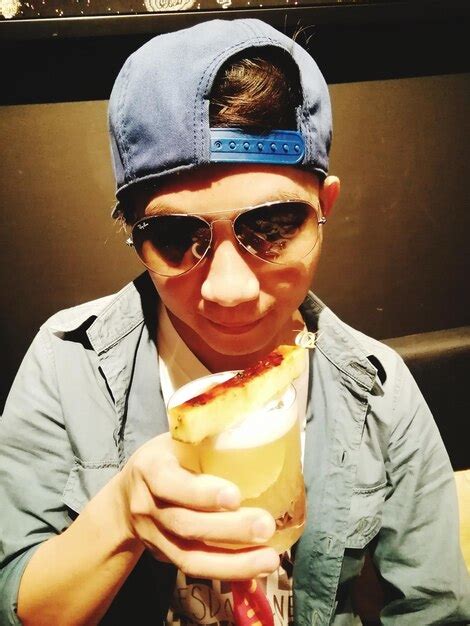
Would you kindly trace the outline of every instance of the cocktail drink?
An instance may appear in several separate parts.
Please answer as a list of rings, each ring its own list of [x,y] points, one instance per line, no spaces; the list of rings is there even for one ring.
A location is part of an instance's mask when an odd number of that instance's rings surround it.
[[[175,451],[182,466],[194,472],[217,475],[235,483],[240,489],[243,505],[265,508],[276,520],[276,533],[268,543],[280,553],[288,549],[301,536],[305,518],[305,495],[301,464],[300,432],[295,388],[290,384],[282,393],[272,398],[263,406],[247,413],[218,434],[206,437],[196,444],[174,440]],[[219,383],[226,381],[235,376],[238,372],[223,372],[192,381],[173,394],[168,405],[169,410],[207,391]]]

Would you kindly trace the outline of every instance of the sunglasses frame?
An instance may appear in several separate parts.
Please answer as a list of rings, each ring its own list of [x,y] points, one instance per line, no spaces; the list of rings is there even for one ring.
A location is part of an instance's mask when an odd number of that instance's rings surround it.
[[[180,213],[164,212],[154,215],[145,216],[136,221],[132,226],[131,233],[125,243],[130,247],[134,248],[139,259],[146,268],[151,272],[160,276],[169,277],[178,277],[188,273],[194,269],[204,260],[212,246],[213,238],[213,231],[212,224],[218,221],[230,221],[234,238],[239,246],[255,258],[264,262],[275,265],[287,266],[290,263],[283,263],[262,258],[251,251],[239,240],[235,231],[235,223],[240,216],[257,209],[268,208],[272,206],[294,204],[301,204],[309,206],[316,213],[318,226],[324,225],[327,221],[327,218],[321,214],[321,208],[303,199],[287,199],[271,201],[252,206],[245,207],[237,210],[235,217],[217,218],[209,221],[205,218],[209,216],[233,213],[231,209],[209,212],[205,216],[195,213]],[[133,234],[136,228],[142,227],[143,222],[148,221],[160,217],[173,217],[195,217],[206,223],[210,231],[210,240],[206,250],[199,260],[190,268],[178,274],[168,274],[157,271],[146,264],[138,253],[133,241]],[[312,246],[301,258],[304,258],[314,250],[318,241],[318,235]]]

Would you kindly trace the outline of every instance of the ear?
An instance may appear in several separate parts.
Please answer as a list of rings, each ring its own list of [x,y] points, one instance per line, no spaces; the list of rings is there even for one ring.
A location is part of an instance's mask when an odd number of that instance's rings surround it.
[[[340,181],[338,177],[334,176],[328,176],[323,182],[320,188],[319,197],[322,210],[324,216],[327,217],[331,214],[332,208],[338,197],[340,192]]]

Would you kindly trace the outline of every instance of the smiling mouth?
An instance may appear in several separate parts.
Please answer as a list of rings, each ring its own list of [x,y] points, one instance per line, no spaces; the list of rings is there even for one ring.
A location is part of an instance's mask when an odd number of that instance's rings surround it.
[[[228,334],[238,334],[247,332],[255,328],[264,318],[264,316],[251,322],[244,324],[221,324],[207,318],[210,324],[214,326],[218,331]]]

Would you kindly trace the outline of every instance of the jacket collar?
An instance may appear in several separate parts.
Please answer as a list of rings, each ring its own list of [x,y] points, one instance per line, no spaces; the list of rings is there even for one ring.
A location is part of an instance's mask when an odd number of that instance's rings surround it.
[[[145,322],[151,338],[155,339],[155,326],[158,297],[149,275],[145,272],[115,295],[91,302],[72,310],[64,311],[51,318],[49,325],[54,331],[69,332],[83,328],[94,351],[100,356],[116,346],[137,327]],[[385,371],[377,355],[370,353],[362,335],[345,324],[317,297],[309,291],[300,309],[309,331],[316,334],[315,349],[319,350],[332,364],[367,391],[371,391],[375,386],[382,390],[382,384],[385,380]]]
[[[61,310],[48,319],[45,325],[55,334],[64,334],[77,332],[81,330],[86,332],[93,348],[98,354],[106,351],[115,345],[135,328],[144,321],[146,310],[156,302],[156,294],[148,275],[144,273],[127,285],[117,293],[67,309]]]
[[[361,341],[362,335],[344,323],[316,296],[310,291],[299,309],[310,332],[316,333],[315,349],[319,350],[334,366],[369,392],[375,387],[382,390],[382,385],[386,378],[385,371],[378,357],[369,351],[365,341]]]
[[[156,314],[157,294],[148,274],[144,273],[119,292],[116,296],[97,316],[87,331],[87,335],[94,350],[99,354],[107,351],[118,343],[146,320],[152,320],[153,324],[147,324],[149,331],[155,326]],[[150,334],[154,336],[154,329]]]

